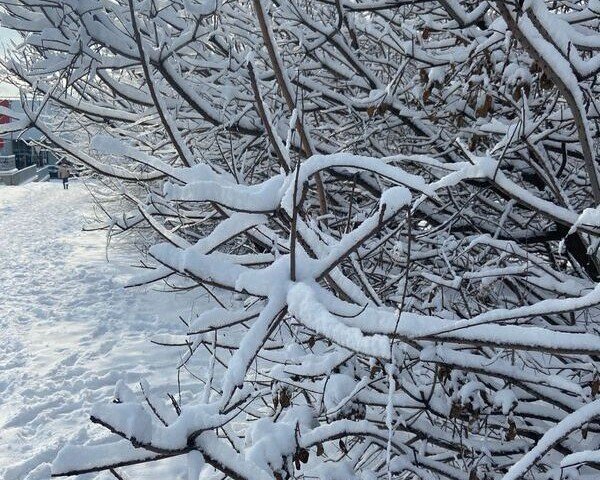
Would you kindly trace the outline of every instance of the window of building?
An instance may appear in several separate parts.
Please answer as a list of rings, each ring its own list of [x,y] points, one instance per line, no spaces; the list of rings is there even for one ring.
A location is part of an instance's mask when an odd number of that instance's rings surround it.
[[[17,169],[22,169],[32,165],[37,165],[38,167],[42,167],[48,164],[48,152],[40,147],[28,145],[24,140],[13,140],[13,152]]]

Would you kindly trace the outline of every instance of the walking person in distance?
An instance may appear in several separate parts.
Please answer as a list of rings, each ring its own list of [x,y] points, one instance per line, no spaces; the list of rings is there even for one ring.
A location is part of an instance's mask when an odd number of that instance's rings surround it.
[[[61,163],[58,169],[58,179],[62,179],[63,185],[63,189],[68,189],[69,185],[70,170],[69,169],[68,165],[65,163]]]

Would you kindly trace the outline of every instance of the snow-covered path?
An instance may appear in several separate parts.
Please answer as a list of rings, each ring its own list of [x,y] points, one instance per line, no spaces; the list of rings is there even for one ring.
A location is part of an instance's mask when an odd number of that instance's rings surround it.
[[[184,309],[185,301],[154,291],[130,291],[122,288],[123,281],[133,271],[127,264],[133,261],[133,252],[110,256],[110,262],[106,262],[104,233],[98,232],[83,232],[81,228],[92,207],[84,186],[74,181],[70,190],[64,192],[58,183],[31,184],[19,187],[0,187],[0,381],[0,479],[5,480],[44,479],[49,476],[49,465],[58,449],[68,441],[81,442],[99,435],[98,428],[89,424],[88,415],[92,404],[111,397],[116,382],[121,378],[132,384],[143,377],[162,385],[175,383],[176,350],[150,345],[148,336],[167,331],[176,311],[175,301]]]

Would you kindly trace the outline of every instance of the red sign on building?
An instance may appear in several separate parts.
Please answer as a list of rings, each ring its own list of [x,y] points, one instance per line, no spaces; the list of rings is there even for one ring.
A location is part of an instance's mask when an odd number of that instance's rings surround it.
[[[8,115],[0,114],[0,124],[3,124],[10,123],[11,119]],[[9,108],[10,106],[10,101],[5,99],[6,100],[0,100],[0,106],[2,107]],[[0,149],[4,147],[4,145],[5,141],[3,137],[0,137]]]

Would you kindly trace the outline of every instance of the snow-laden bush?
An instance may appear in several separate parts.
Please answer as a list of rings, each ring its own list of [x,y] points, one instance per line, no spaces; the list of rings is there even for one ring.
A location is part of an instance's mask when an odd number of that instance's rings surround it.
[[[25,89],[24,112],[7,129],[35,124],[58,149],[106,178],[129,208],[110,215],[110,231],[142,229],[155,239],[137,285],[167,280],[174,288],[199,288],[211,293],[216,304],[189,321],[182,335],[175,318],[173,344],[182,349],[183,363],[208,351],[209,363],[194,401],[163,403],[145,384],[139,392],[119,384],[113,404],[97,406],[91,419],[121,438],[118,443],[64,448],[54,466],[55,475],[105,470],[182,455],[189,457],[191,478],[215,469],[231,479],[495,479],[598,478],[600,414],[599,336],[596,331],[599,302],[600,188],[596,155],[598,135],[599,2],[543,1],[278,0],[274,2],[234,0],[3,0],[3,25],[23,32],[23,41],[4,63],[10,78]],[[56,112],[49,121],[39,111]]]

